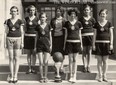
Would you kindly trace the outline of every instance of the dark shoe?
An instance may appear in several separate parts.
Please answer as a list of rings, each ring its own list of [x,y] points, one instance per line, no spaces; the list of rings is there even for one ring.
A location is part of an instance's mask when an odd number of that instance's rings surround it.
[[[13,83],[13,78],[8,81],[9,83]]]
[[[13,82],[13,83],[17,83],[18,81],[17,77],[14,77]]]
[[[48,82],[48,78],[44,78],[44,83],[47,83]]]
[[[44,78],[42,78],[38,81],[40,81],[40,83],[44,83]]]
[[[27,74],[31,74],[31,69],[30,69],[25,73]]]
[[[85,67],[83,67],[83,72],[86,73],[87,72],[87,68]]]
[[[87,72],[90,73],[91,73],[90,67],[87,67]]]
[[[104,83],[105,82],[108,82],[107,78],[103,78]]]
[[[61,77],[55,77],[55,78],[54,82],[61,83],[62,81]]]
[[[32,68],[31,73],[36,74],[37,74],[37,71],[33,69]]]
[[[103,79],[102,76],[99,76],[98,82],[102,82]]]
[[[69,79],[70,84],[71,83],[75,83],[76,81],[76,79],[72,77]]]
[[[11,75],[8,75],[7,81],[9,82],[7,83],[13,83],[13,78],[11,78]]]
[[[98,82],[102,82],[102,78],[100,78],[99,77]]]

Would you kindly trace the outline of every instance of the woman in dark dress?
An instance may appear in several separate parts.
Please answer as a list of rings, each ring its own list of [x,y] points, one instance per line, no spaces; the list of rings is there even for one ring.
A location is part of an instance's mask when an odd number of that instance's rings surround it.
[[[36,54],[35,50],[36,46],[35,48],[36,44],[35,46],[36,38],[36,31],[35,30],[38,24],[38,19],[35,15],[36,11],[37,11],[35,7],[36,6],[30,5],[27,10],[27,11],[29,14],[29,16],[25,18],[25,28],[24,43],[24,49],[26,49],[27,53],[27,59],[28,65],[29,67],[27,73],[26,71],[27,74],[32,73],[36,73],[35,69],[34,68],[36,61]]]
[[[83,47],[82,58],[84,66],[83,72],[89,72],[90,74],[90,62],[92,51],[93,40],[94,30],[93,26],[95,25],[95,20],[91,15],[92,8],[88,5],[85,5],[84,8],[84,16],[80,19],[80,23],[81,22],[83,27],[82,32],[82,37]]]
[[[111,55],[111,50],[113,50],[113,29],[114,27],[112,25],[107,19],[108,12],[107,9],[101,9],[99,13],[99,21],[97,22],[96,23],[94,28],[96,29],[94,38],[94,42],[93,47],[96,52],[97,64],[98,71],[99,77],[98,81],[100,82],[105,81],[105,82],[109,81],[107,79],[106,72],[107,74],[108,64],[108,60],[110,53]]]
[[[65,28],[64,30],[65,19],[63,17],[64,12],[63,7],[59,6],[58,6],[55,11],[56,14],[55,19],[54,17],[51,21],[51,26],[53,30],[52,31],[52,54],[51,52],[52,56],[55,52],[61,52],[64,56],[64,45],[65,41],[64,43],[65,37]],[[64,72],[63,71],[63,61],[60,69],[60,73]]]
[[[72,83],[76,82],[76,80],[77,74],[76,76],[77,70],[77,57],[81,49],[83,49],[82,44],[82,40],[81,31],[83,28],[81,23],[82,22],[78,21],[77,15],[78,17],[78,11],[74,9],[70,9],[68,12],[68,14],[70,18],[65,24],[65,26],[67,31],[66,35],[67,34],[66,44],[66,48],[65,48],[67,55],[68,53],[69,61],[69,82],[73,82]]]

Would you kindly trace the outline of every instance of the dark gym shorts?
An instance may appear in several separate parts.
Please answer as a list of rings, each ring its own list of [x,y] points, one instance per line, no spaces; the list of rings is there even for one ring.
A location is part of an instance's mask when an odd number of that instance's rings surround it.
[[[34,49],[35,47],[35,40],[36,36],[24,36],[24,49]]]
[[[52,56],[55,52],[61,52],[64,56],[64,49],[63,51],[64,43],[64,36],[53,36],[52,39],[52,53],[51,51]]]
[[[48,38],[44,37],[42,38],[37,40],[36,49],[37,52],[46,52],[50,53],[51,52],[50,47],[50,42]]]
[[[82,40],[83,46],[92,46],[93,42],[93,36],[82,36]]]
[[[81,47],[81,43],[80,42],[74,43],[70,42],[66,42],[66,46],[65,50],[66,54],[72,53],[76,53],[80,52],[81,49],[80,45]]]
[[[97,43],[95,44],[96,48],[95,54],[98,55],[102,55],[103,56],[111,54],[110,53],[110,44],[108,43]]]

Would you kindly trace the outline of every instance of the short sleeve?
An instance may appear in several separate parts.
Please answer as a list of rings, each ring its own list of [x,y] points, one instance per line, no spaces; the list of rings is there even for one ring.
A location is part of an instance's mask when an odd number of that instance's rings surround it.
[[[7,19],[4,23],[4,25],[7,25],[8,20]]]
[[[53,25],[54,20],[53,18],[50,22],[51,27],[54,28],[54,23]]]
[[[65,21],[63,28],[64,26],[67,30],[68,22],[67,20],[66,23]]]
[[[22,25],[23,26],[25,21],[24,20],[20,20],[20,25]]]
[[[39,24],[38,24],[35,29],[35,31],[38,31],[39,27]]]
[[[49,23],[49,30],[52,31],[53,29]]]
[[[92,19],[93,25],[94,26],[96,22],[95,18]]]
[[[95,29],[97,29],[97,22],[96,22],[93,27]]]
[[[83,17],[79,18],[79,21],[82,23],[83,18],[81,18]]]
[[[79,29],[83,29],[81,22],[79,22]]]
[[[115,28],[114,27],[110,21],[109,23],[109,28],[111,29]]]

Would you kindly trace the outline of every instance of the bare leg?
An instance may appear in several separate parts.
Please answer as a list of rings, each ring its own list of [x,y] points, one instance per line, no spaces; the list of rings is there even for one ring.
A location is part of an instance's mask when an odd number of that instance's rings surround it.
[[[15,58],[14,56],[15,64],[14,63],[15,68],[15,73],[14,77],[17,77],[18,72],[19,68],[19,59],[21,54],[20,50],[21,51],[20,49],[16,49],[14,50],[14,54]]]
[[[36,62],[36,53],[33,49],[32,52],[32,56],[33,54],[32,59],[32,66],[35,66]]]
[[[97,58],[97,65],[99,77],[98,81],[101,82],[102,80],[102,56],[96,56]]]
[[[76,77],[77,69],[77,59],[78,53],[74,53],[73,58],[73,71],[74,69],[73,73],[74,71],[73,75],[74,81],[76,81]]]
[[[50,57],[50,54],[46,52],[44,52],[44,57],[43,61],[45,66],[45,73],[44,77],[47,78],[48,70],[48,61]]]
[[[88,71],[86,70],[87,66],[87,61],[86,56],[87,58],[86,53],[86,46],[84,46],[82,56],[83,63],[84,67],[83,72],[84,72]]]
[[[35,69],[36,59],[36,53],[33,49],[32,52],[32,69],[31,67],[32,73],[37,73]]]
[[[19,49],[14,49],[14,83],[15,83],[19,80],[17,79],[18,77],[19,65],[19,59],[21,54],[21,50]]]
[[[106,72],[107,74],[108,64],[108,60],[109,56],[107,55],[108,56],[103,56],[103,80],[106,81],[107,81]]]
[[[41,52],[38,53],[39,62],[40,66],[39,66],[41,78],[43,78],[43,53]]]
[[[14,69],[13,65],[14,61],[13,56],[13,49],[8,49],[9,57],[9,64],[11,75],[11,79],[9,80],[13,80],[14,74]]]
[[[69,67],[70,77],[69,81],[72,81],[72,72],[73,74],[72,70],[73,60],[73,54],[71,52],[69,55],[68,53],[69,59]]]
[[[30,73],[31,73],[31,50],[27,50],[27,60],[29,68],[27,74]]]
[[[91,56],[92,48],[91,46],[88,46],[87,59],[87,72],[91,73],[90,72],[90,60]]]

